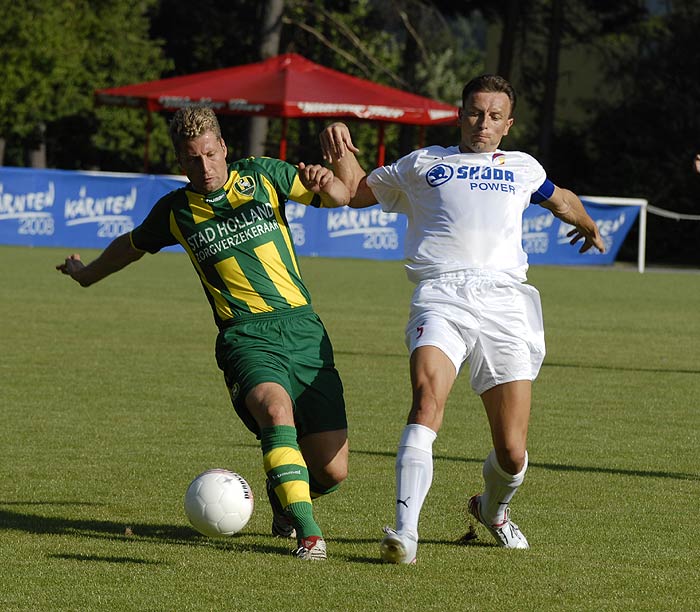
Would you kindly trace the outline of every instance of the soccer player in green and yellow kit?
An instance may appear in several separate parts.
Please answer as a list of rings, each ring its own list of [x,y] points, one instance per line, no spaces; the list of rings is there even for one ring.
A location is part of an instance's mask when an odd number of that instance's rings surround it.
[[[298,538],[294,555],[303,559],[326,559],[326,545],[312,512],[312,498],[335,490],[347,475],[348,443],[343,387],[334,363],[332,346],[322,322],[312,308],[309,292],[302,279],[284,207],[288,198],[305,205],[335,207],[349,203],[348,189],[324,165],[294,165],[273,158],[249,158],[226,164],[227,149],[216,116],[209,107],[195,106],[176,111],[170,125],[170,135],[180,164],[190,183],[162,197],[139,226],[113,240],[96,259],[86,266],[75,253],[56,268],[86,287],[140,259],[146,252],[153,253],[178,242],[185,249],[199,277],[219,330],[216,343],[216,360],[223,373],[236,411],[248,428],[260,438],[269,497],[273,510],[273,534]]]

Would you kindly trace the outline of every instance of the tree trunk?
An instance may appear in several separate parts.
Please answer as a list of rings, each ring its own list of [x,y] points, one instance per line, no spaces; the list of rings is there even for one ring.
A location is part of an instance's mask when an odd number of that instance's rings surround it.
[[[266,0],[264,10],[264,18],[260,40],[261,40],[259,51],[262,60],[278,55],[282,22],[282,16],[284,9],[284,0]],[[266,143],[268,130],[269,118],[260,116],[251,117],[248,140],[248,150],[250,155],[261,156],[266,154]]]
[[[546,166],[549,160],[551,152],[551,142],[554,129],[555,112],[559,70],[559,61],[563,22],[564,0],[552,0],[551,16],[547,62],[545,72],[545,86],[539,124],[540,125],[538,141],[539,157],[541,163]]]
[[[0,138],[0,166],[4,165],[4,156],[6,144],[6,139],[1,137]]]
[[[401,72],[401,78],[407,83],[416,83],[416,74],[415,67],[419,60],[418,51],[418,45],[411,35],[407,31],[402,55]],[[413,125],[401,124],[399,135],[399,148],[398,155],[402,156],[407,154],[413,150],[415,142],[415,129]]]
[[[503,17],[502,37],[500,41],[497,73],[508,80],[511,80],[516,37],[518,29],[520,13],[519,0],[507,0]]]
[[[46,131],[46,126],[44,123],[40,123],[35,130],[35,137],[32,142],[31,148],[28,153],[29,166],[33,168],[46,168],[46,139],[45,135]]]

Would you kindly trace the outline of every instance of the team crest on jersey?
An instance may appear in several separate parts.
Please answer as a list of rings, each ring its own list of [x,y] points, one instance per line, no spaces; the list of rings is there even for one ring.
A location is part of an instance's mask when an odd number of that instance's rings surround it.
[[[426,176],[426,180],[431,187],[436,187],[445,183],[451,179],[454,173],[453,167],[443,164],[437,164],[429,169]]]
[[[492,156],[492,164],[497,165],[503,165],[505,162],[505,155],[502,153],[494,153]]]
[[[250,197],[254,194],[255,190],[255,182],[253,178],[248,176],[244,176],[238,178],[234,183],[234,189],[242,195]]]

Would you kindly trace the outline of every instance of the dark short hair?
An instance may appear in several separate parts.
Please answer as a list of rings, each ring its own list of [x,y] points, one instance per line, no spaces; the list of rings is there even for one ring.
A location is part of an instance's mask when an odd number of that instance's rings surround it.
[[[478,92],[488,92],[505,93],[508,97],[510,101],[510,115],[512,116],[515,109],[516,101],[516,95],[513,87],[506,79],[498,75],[492,74],[485,74],[472,79],[464,86],[462,94],[462,106],[464,106],[466,101],[471,94]]]

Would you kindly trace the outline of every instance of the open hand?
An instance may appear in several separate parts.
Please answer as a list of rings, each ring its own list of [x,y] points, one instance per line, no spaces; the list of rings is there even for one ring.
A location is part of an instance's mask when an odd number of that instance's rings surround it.
[[[585,253],[592,247],[596,247],[600,253],[605,253],[605,247],[596,225],[595,230],[592,232],[576,227],[568,232],[566,236],[571,238],[570,243],[571,245],[575,245],[578,241],[583,239],[584,243],[579,250],[579,253]]]
[[[322,131],[319,137],[320,139],[323,157],[325,161],[330,163],[335,159],[339,159],[343,157],[347,151],[358,154],[360,150],[354,145],[348,128],[343,122],[337,122],[330,125]]]

